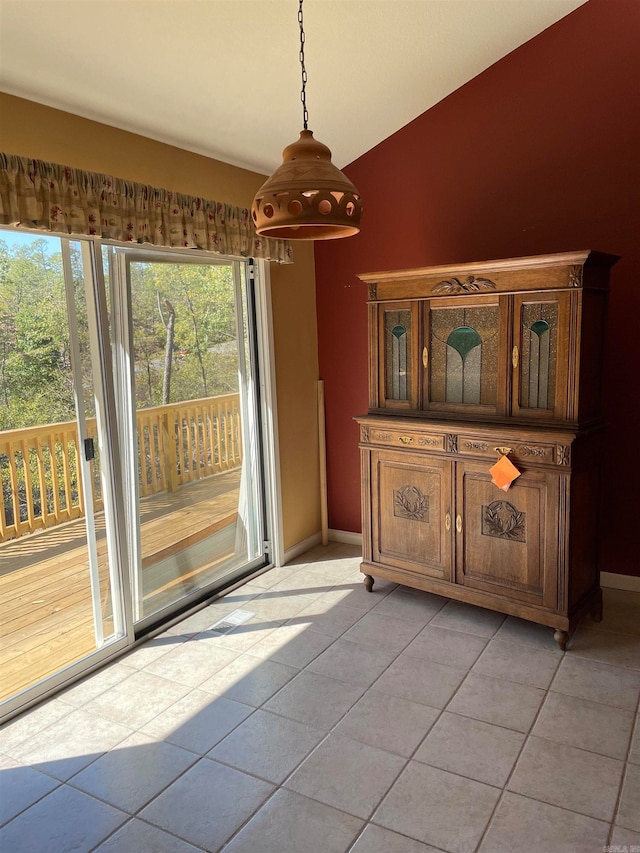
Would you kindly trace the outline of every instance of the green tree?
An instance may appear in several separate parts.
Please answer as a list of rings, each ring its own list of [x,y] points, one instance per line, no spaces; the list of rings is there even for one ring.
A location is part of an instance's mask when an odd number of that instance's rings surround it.
[[[166,374],[164,354],[167,341],[168,314],[164,301],[169,300],[174,312],[170,401],[174,402],[234,392],[238,389],[235,306],[232,266],[175,263],[132,263],[132,303],[136,368],[137,402],[139,407],[163,404],[162,381]]]
[[[171,373],[169,400],[176,402],[238,391],[238,369],[233,271],[231,264],[165,263],[155,262],[131,264],[131,292],[137,408],[162,405],[168,318],[165,299],[174,307],[173,343],[170,347]],[[75,419],[75,409],[64,277],[61,251],[51,251],[54,238],[37,238],[27,245],[10,247],[0,239],[0,429],[10,429]],[[74,299],[73,311],[80,338],[81,363],[80,370],[87,414],[93,413],[93,388],[81,257],[73,243],[71,252]]]
[[[9,429],[71,419],[74,415],[74,398],[71,377],[70,348],[61,253],[48,253],[47,240],[37,239],[31,244],[10,249],[4,241],[0,241],[0,429]]]

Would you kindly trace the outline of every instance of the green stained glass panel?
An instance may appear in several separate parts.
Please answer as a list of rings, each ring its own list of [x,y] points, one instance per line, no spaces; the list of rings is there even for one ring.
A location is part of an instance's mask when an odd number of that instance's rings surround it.
[[[390,310],[384,313],[385,390],[386,399],[393,400],[409,400],[411,392],[411,380],[413,367],[411,363],[411,339],[413,332],[411,325],[411,310]]]
[[[555,403],[555,387],[557,363],[557,344],[558,304],[553,302],[523,304],[521,317],[522,327],[522,343],[520,357],[520,407],[527,408],[552,409]]]
[[[430,313],[430,401],[437,403],[464,403],[475,405],[495,406],[497,398],[497,377],[499,310],[497,305],[486,306],[431,308]]]
[[[464,360],[470,351],[481,344],[481,340],[477,332],[472,328],[465,325],[454,330],[449,336],[447,340],[447,344],[455,349],[459,353],[460,357]]]

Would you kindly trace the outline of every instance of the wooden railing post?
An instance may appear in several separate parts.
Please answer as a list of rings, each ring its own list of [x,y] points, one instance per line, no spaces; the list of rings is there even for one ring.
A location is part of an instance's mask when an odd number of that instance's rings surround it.
[[[170,492],[177,492],[179,487],[175,429],[175,418],[167,412],[162,414],[163,448],[163,453],[164,473],[167,490]]]

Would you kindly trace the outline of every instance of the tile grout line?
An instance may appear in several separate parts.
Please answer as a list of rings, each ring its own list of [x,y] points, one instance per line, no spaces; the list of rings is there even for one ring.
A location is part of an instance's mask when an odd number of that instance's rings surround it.
[[[240,726],[247,720],[254,715],[256,711],[260,710],[265,703],[272,697],[268,697],[260,706],[254,707],[246,705],[253,708],[250,714],[238,723],[218,741],[204,754],[195,753],[190,750],[183,747],[177,747],[191,753],[193,755],[197,756],[196,760],[186,768],[159,791],[155,793],[153,797],[149,801],[145,803],[138,809],[133,813],[129,813],[118,807],[106,800],[104,800],[97,796],[89,793],[80,788],[76,787],[73,783],[72,780],[81,773],[85,770],[103,757],[108,753],[114,748],[118,746],[123,741],[120,741],[113,747],[97,755],[95,759],[76,771],[72,776],[65,780],[61,780],[57,777],[53,777],[45,772],[44,774],[47,778],[51,778],[57,783],[56,787],[46,793],[51,793],[61,787],[66,786],[84,795],[103,803],[108,806],[122,812],[123,814],[127,814],[129,820],[127,820],[122,824],[114,830],[115,831],[105,838],[102,839],[97,846],[105,842],[107,838],[114,834],[120,829],[127,823],[134,819],[144,820],[144,819],[140,817],[140,812],[144,809],[154,801],[165,792],[170,787],[189,771],[204,758],[208,758],[208,759],[214,761],[218,760],[216,759],[209,758],[208,754],[214,748],[223,740]],[[148,720],[143,723],[139,726],[133,729],[132,734],[141,733],[139,734],[145,735],[145,733],[141,731],[141,727],[146,725],[174,706],[184,699],[184,698],[190,694],[188,693],[184,696],[179,698],[173,703]],[[234,770],[238,772],[244,773],[252,778],[255,778],[261,781],[265,781],[269,784],[275,784],[256,775],[244,770],[240,770],[232,765],[227,765],[219,761],[217,762],[229,767]],[[58,718],[50,724],[52,726],[61,719],[63,719],[68,716],[75,711],[82,710],[82,707],[73,706],[69,705],[69,711]],[[24,809],[13,817],[2,826],[5,826],[8,824],[22,813],[30,808],[46,796],[48,795],[46,794],[31,803]],[[125,683],[123,682],[134,675],[138,672],[146,672],[146,667],[131,673],[124,678],[121,682],[118,682],[118,684]],[[95,712],[87,711],[87,713],[95,713],[95,716],[110,722],[118,722],[112,720],[108,717],[105,717]],[[189,685],[182,685],[189,688],[189,693],[194,691],[200,689],[200,685],[193,687],[189,687]],[[186,642],[188,642],[196,637],[198,633],[203,633],[201,632],[195,632],[187,638]],[[145,822],[152,826],[161,830],[162,831],[167,831],[162,827],[158,827],[157,825],[145,820],[144,823]],[[252,818],[262,807],[265,804],[263,803],[255,810],[257,811],[253,812],[248,820]],[[98,694],[91,699],[97,698],[105,693],[109,688],[105,690]],[[171,679],[165,678],[166,681],[173,683],[178,683],[180,682],[175,682]],[[161,742],[168,743],[173,746],[178,746],[164,740],[164,737]],[[213,698],[213,696],[222,696],[222,694],[211,694]],[[125,740],[132,735],[130,734],[122,739]],[[44,732],[50,726],[46,726],[42,731]],[[303,763],[308,756],[308,755],[299,763]],[[275,692],[277,693],[283,688],[279,688],[279,690]],[[275,788],[279,791],[279,786]],[[245,653],[240,652],[239,655],[243,654]],[[155,676],[161,678],[163,676]],[[297,676],[293,676],[291,680]],[[24,740],[28,740],[28,737],[24,739]],[[327,738],[323,738],[322,742]],[[180,836],[176,836],[174,837],[180,838]],[[273,696],[277,695],[274,692]],[[182,840],[187,841],[186,839],[180,839]],[[175,833],[169,833],[173,835]],[[241,704],[246,704],[244,703],[238,703]],[[285,684],[283,687],[287,686]],[[163,657],[164,655],[159,656]],[[269,797],[267,800],[271,798]],[[21,743],[22,741],[18,742]]]
[[[48,778],[52,778],[58,783],[56,788],[66,785],[75,790],[100,802],[102,802],[111,807],[123,812],[125,814],[129,814],[130,819],[136,818],[141,819],[139,816],[139,812],[141,811],[149,805],[169,788],[173,784],[180,778],[195,766],[198,762],[204,758],[209,758],[208,753],[213,749],[229,735],[245,722],[252,716],[254,715],[256,711],[261,709],[270,699],[274,697],[290,683],[296,676],[293,676],[287,683],[280,688],[271,696],[264,700],[264,701],[260,706],[254,707],[250,714],[245,718],[239,722],[228,732],[218,741],[206,753],[202,755],[198,753],[193,752],[187,749],[184,751],[190,752],[194,755],[198,756],[191,766],[190,764],[187,768],[153,796],[148,802],[143,805],[132,815],[117,807],[107,801],[100,798],[81,789],[76,787],[73,783],[72,780],[81,773],[96,762],[106,754],[112,750],[110,749],[100,753],[95,759],[88,764],[77,770],[72,776],[65,780],[61,780],[56,777],[49,777],[49,774],[44,773]],[[291,772],[276,790],[279,790],[284,784],[311,755],[321,744],[325,742],[328,737],[334,730],[349,712],[360,700],[373,685],[378,679],[393,663],[406,649],[406,645],[405,648],[400,650],[379,676],[377,676],[373,683],[365,688],[364,693],[359,697],[346,709],[344,713],[333,725],[331,729],[327,732],[325,736],[313,750],[304,758],[301,761]],[[368,611],[363,612],[359,619],[351,626],[344,631],[337,637],[333,638],[332,642],[328,648],[330,648],[335,642],[343,637],[345,633],[361,621],[361,619],[368,615],[378,607],[393,590],[397,588],[397,586],[390,590],[383,597],[380,602],[367,610]],[[141,727],[146,725],[154,719],[158,718],[163,713],[184,699],[189,693],[185,694],[185,696],[181,697],[165,709],[157,714],[153,717],[146,721],[136,728],[134,728],[132,733],[139,733],[144,735],[145,733],[141,731]],[[260,777],[253,774],[249,772],[244,770],[240,770],[232,765],[227,765],[223,762],[221,762],[216,759],[209,759],[216,761],[221,764],[228,766],[235,770],[239,772],[245,773],[253,778],[257,778],[261,781],[265,781],[271,784],[275,784],[267,780],[265,780]],[[383,796],[380,801],[381,802],[384,798],[397,779],[408,763],[409,759],[404,756],[398,756],[405,759],[405,763],[398,773],[389,787],[387,791]],[[418,633],[426,627],[430,622],[442,609],[442,607],[446,606],[446,603],[436,611],[432,614],[430,618],[420,630]],[[122,683],[132,676],[139,672],[146,672],[146,667],[131,673],[124,678],[121,682],[118,682],[118,685]],[[62,719],[75,711],[82,709],[76,706],[70,706],[70,710],[67,714],[63,714],[63,716],[57,719]],[[110,717],[105,717],[98,713],[87,711],[87,713],[93,713],[100,718],[106,720],[110,722],[119,722],[117,721],[112,721]],[[349,687],[354,686],[359,687],[362,685],[355,685],[351,682],[344,682],[339,679],[332,679],[338,681],[339,681]],[[318,653],[312,660],[308,662],[303,670],[299,670],[298,674],[306,670],[308,663],[310,663],[322,654],[323,652]],[[192,692],[196,690],[200,689],[200,686],[190,687],[187,685],[181,685],[189,688],[189,692]],[[195,631],[194,633],[190,635],[186,642],[188,642],[193,639],[198,635]],[[295,719],[293,718],[289,718],[279,714],[275,712],[270,711],[266,713],[273,713],[277,716],[281,716],[285,719]],[[250,820],[263,806],[259,806],[257,810],[247,819]],[[99,693],[96,697],[92,697],[92,699],[97,698],[105,692],[107,692],[106,690]],[[371,815],[372,816],[375,811],[377,807],[380,803],[378,803],[374,808]],[[393,755],[397,755],[397,753],[392,753],[386,750],[381,750]],[[242,652],[238,653],[239,655],[248,653],[248,649],[246,652]],[[32,803],[26,808],[28,809],[36,803]],[[367,646],[368,644],[363,643],[359,643],[359,645]],[[332,589],[340,587],[337,583]],[[171,682],[174,680],[165,678],[166,681]],[[131,734],[122,739],[125,740],[132,735]],[[440,709],[440,714],[437,719],[439,719],[443,709]],[[224,695],[222,694],[211,694],[212,696],[219,695]],[[53,725],[57,722],[57,720],[50,724]],[[365,827],[368,822],[368,820],[365,820]],[[431,728],[436,724],[435,723],[429,728]],[[345,812],[346,815],[351,813]],[[350,642],[358,642],[353,640]],[[166,742],[163,738],[162,742]],[[176,746],[174,743],[170,745]],[[6,823],[10,823],[12,819]],[[151,824],[149,825],[155,826],[155,824]],[[331,676],[323,676],[326,677],[333,677]],[[163,676],[156,676],[161,678]],[[314,672],[311,669],[310,672]],[[244,702],[239,704],[245,704]],[[252,707],[251,705],[246,707]],[[17,815],[13,816],[17,818]],[[126,824],[129,821],[125,821]],[[52,790],[56,790],[55,788]],[[122,741],[118,742],[121,743]],[[181,748],[185,747],[178,747]]]
[[[360,833],[355,840],[352,846],[349,850],[352,850],[354,846],[370,825],[379,826],[383,829],[389,829],[379,824],[375,824],[373,821],[375,814],[382,804],[401,775],[407,768],[417,752],[420,748],[430,733],[435,727],[444,714],[447,707],[461,688],[471,670],[470,666],[466,671],[466,675],[461,680],[459,684],[442,708],[432,708],[435,710],[439,711],[438,715],[429,727],[427,731],[407,758],[403,767],[380,800],[374,808],[369,818],[365,823]],[[422,629],[418,632],[417,636],[423,631],[442,610],[446,606],[446,602],[439,609],[434,612]],[[489,637],[482,651],[478,653],[471,666],[473,666],[479,658],[490,641],[492,637]],[[378,679],[376,679],[368,689],[373,689]],[[403,836],[415,841],[411,836]],[[402,652],[394,659],[395,662]],[[474,635],[468,634],[468,636],[477,636],[479,635]],[[500,626],[497,626],[496,631],[498,631]],[[385,694],[388,695],[396,695],[394,694]],[[462,634],[466,632],[458,632]],[[385,673],[381,673],[380,677]],[[423,703],[415,703],[419,705]],[[405,652],[407,647],[406,646],[404,650]],[[424,706],[427,707],[434,707],[432,706]],[[412,701],[411,699],[406,701]],[[438,628],[437,624],[435,627]]]
[[[329,730],[321,740],[296,766],[280,784],[273,793],[238,829],[224,844],[220,851],[224,850],[231,842],[258,813],[279,790],[285,790],[306,798],[310,800],[364,822],[361,830],[357,833],[349,849],[353,847],[367,827],[370,823],[373,816],[380,805],[409,763],[410,759],[404,756],[399,756],[386,750],[381,750],[397,757],[403,758],[404,762],[402,766],[394,777],[386,791],[379,800],[373,807],[368,818],[363,818],[333,806],[329,806],[321,801],[284,786],[298,770],[328,739],[335,731],[338,726],[355,706],[389,668],[393,664],[406,648],[400,650],[384,669],[364,691],[344,712],[333,724]],[[310,663],[333,646],[335,642],[343,637],[346,632],[356,625],[365,617],[374,611],[385,598],[393,592],[393,588],[375,605],[362,614],[358,620],[334,639],[330,646],[310,661],[307,663]],[[330,678],[348,686],[361,687],[353,682],[345,682],[339,679],[309,670],[310,673],[322,675],[326,678]],[[269,698],[274,698],[291,682],[288,682]],[[439,608],[430,618],[420,630],[421,631],[442,608]],[[288,719],[292,719],[279,714],[276,712],[270,712]],[[307,671],[308,664],[306,664],[304,669],[299,672],[303,672]],[[363,645],[369,647],[373,647],[369,644],[361,643],[358,645]],[[357,743],[363,743],[352,738],[350,739]],[[270,700],[268,698],[263,705]]]
[[[634,737],[636,731],[640,732],[640,695],[636,704],[634,724],[632,725],[625,759],[623,765],[623,770],[621,777],[608,836],[607,841],[607,846],[611,845],[611,840],[616,823],[623,791],[627,776],[628,769],[631,763],[629,759],[631,753]]]
[[[547,696],[549,692],[548,687],[544,696],[534,717],[522,743],[511,769],[503,785],[499,796],[483,831],[475,848],[475,853],[479,853],[480,849],[489,830],[493,822],[498,809],[504,800],[505,795],[508,791],[508,786],[521,758],[523,752],[531,737],[531,733],[535,726],[545,704]],[[551,685],[565,657],[566,651],[558,658],[558,663],[549,684]]]
[[[297,673],[269,697],[264,700],[260,705],[254,707],[246,706],[252,710],[247,717],[240,721],[221,738],[204,754],[193,752],[189,749],[184,747],[178,747],[196,756],[194,762],[159,792],[158,792],[133,815],[129,814],[127,820],[111,834],[98,843],[98,847],[106,841],[112,835],[130,822],[137,819],[156,827],[156,825],[139,817],[139,813],[164,792],[180,778],[204,758],[217,762],[225,766],[231,767],[237,771],[275,786],[275,789],[255,811],[247,819],[222,845],[219,849],[225,848],[250,820],[252,820],[279,790],[285,790],[287,791],[292,790],[283,787],[295,772],[296,773],[300,766],[306,762],[310,757],[321,745],[325,743],[329,736],[334,733],[336,729],[354,707],[363,697],[367,695],[368,691],[373,689],[378,680],[393,664],[402,654],[406,653],[407,649],[415,639],[432,621],[442,610],[447,605],[446,600],[441,607],[434,613],[430,617],[409,642],[406,646],[397,652],[394,657],[380,674],[376,677],[372,683],[365,687],[364,692],[348,707],[337,721],[333,723],[332,727],[326,732],[324,736],[319,742],[296,766],[282,782],[278,785],[248,771],[228,765],[218,759],[212,758],[209,754],[215,747],[253,716],[257,710],[265,710],[265,713],[269,713],[287,719],[292,719],[304,725],[308,725],[294,718],[290,718],[278,713],[279,712],[264,709],[264,705],[272,698],[276,696],[300,674],[306,671],[313,673],[313,670],[308,670],[308,666],[326,651],[332,647],[339,639],[344,639],[349,630],[354,627],[365,617],[375,612],[394,590],[400,588],[394,585],[393,589],[387,591],[380,601],[373,606],[362,613],[353,625],[346,629],[339,635],[331,638],[331,642],[327,648],[321,651],[304,664],[303,668],[286,664],[293,669],[297,669]],[[493,635],[487,638],[481,637],[486,640],[485,646],[470,666],[465,668],[461,667],[448,667],[459,670],[464,669],[465,674],[460,683],[443,708],[436,709],[439,713],[419,743],[414,749],[410,757],[402,756],[388,750],[382,750],[403,759],[404,763],[380,800],[373,809],[371,815],[366,819],[361,818],[348,812],[344,812],[334,806],[327,806],[359,820],[364,820],[364,826],[353,843],[354,845],[369,825],[373,825],[372,818],[380,804],[384,800],[395,783],[401,774],[406,768],[409,762],[413,757],[442,717],[447,708],[466,680],[478,660],[492,641],[496,639],[500,639],[499,634],[500,630],[505,623],[507,617],[505,616]],[[510,780],[515,770],[524,749],[531,739],[533,730],[550,694],[553,693],[557,695],[566,695],[570,696],[573,694],[562,694],[558,691],[553,691],[551,687],[559,668],[566,656],[562,655],[559,658],[554,674],[549,685],[545,690],[545,695],[530,727],[528,732],[523,733],[525,736],[517,757],[505,784],[503,785],[502,792],[482,835],[479,844],[481,845],[488,830],[492,823],[497,809],[502,801],[507,789]],[[638,709],[638,704],[636,701],[636,720],[635,725],[632,725],[629,741],[626,753],[627,757],[623,762],[623,771],[619,788],[615,809],[613,813],[615,818],[618,809],[624,783],[626,769],[629,765],[629,755],[630,755],[634,732],[640,724],[637,717]],[[72,782],[75,777],[93,764],[93,761],[81,768],[68,779],[62,781],[56,777],[50,777],[58,784],[48,793],[52,793],[60,787],[66,785],[75,790],[78,790],[85,795],[95,799],[101,802],[107,802],[75,787]],[[587,663],[598,663],[605,666],[621,669],[635,671],[634,667],[629,667],[618,664],[612,664],[606,661],[595,660],[588,657],[583,657],[577,652],[575,656],[578,660],[583,660]],[[44,733],[59,720],[65,719],[72,711],[82,710],[82,706],[75,706],[71,705],[68,711],[56,720],[41,730]],[[483,673],[475,673],[487,678],[493,678],[517,684],[525,684],[522,682],[511,682],[510,679]],[[452,630],[469,636],[482,637],[480,635],[454,628],[446,628],[446,626],[442,626],[443,630]],[[267,661],[272,658],[259,658],[255,655],[251,655],[251,646],[243,652],[238,652],[238,655],[244,655],[255,656],[257,660]],[[346,682],[331,676],[323,676],[332,679],[350,687],[361,687],[353,682]],[[183,696],[158,714],[151,718],[153,720],[180,702],[185,696]],[[190,685],[182,685],[188,689],[187,696],[191,693],[200,689],[201,685],[192,686]],[[29,806],[7,821],[8,824],[16,817],[21,814],[48,794],[45,794]],[[520,643],[518,644],[534,650],[545,652],[545,650],[537,648],[534,644]],[[370,644],[356,640],[349,641],[363,646],[373,647],[375,644]],[[117,747],[113,747],[104,752],[100,753],[94,761],[98,760],[106,754]],[[268,594],[272,588],[268,588],[262,592],[256,594],[253,598],[259,598],[263,593]],[[196,637],[199,632],[195,632],[187,638],[186,642],[188,642]],[[343,583],[339,582],[330,587],[332,589],[339,589]],[[544,802],[525,795],[519,795],[536,802]],[[91,698],[96,698],[109,690],[109,688],[108,688]],[[605,703],[596,703],[604,707],[619,707],[617,706],[611,706]],[[610,820],[609,838],[613,830],[613,824]],[[119,683],[122,683],[136,673],[131,673]],[[515,731],[504,726],[497,726],[508,731]],[[592,753],[591,750],[581,750],[598,756],[600,753]],[[224,696],[224,694],[211,694],[212,697],[219,696]],[[133,730],[140,733],[140,725]],[[171,831],[165,830],[164,828],[158,827],[162,831],[166,831],[173,835]],[[316,800],[310,796],[309,799],[319,803],[322,801]],[[102,717],[102,719],[111,721],[109,717]],[[350,738],[358,743],[364,743],[353,738]],[[454,774],[462,776],[460,778],[472,778],[466,777],[461,774]],[[106,805],[116,808],[110,802]],[[143,668],[138,672],[144,672],[147,668]],[[174,680],[168,678],[164,679],[170,682]],[[288,623],[291,619],[286,619],[284,623]],[[418,659],[426,660],[418,656],[414,656]],[[608,632],[614,634],[618,635],[618,632]],[[377,615],[392,615],[380,613]],[[142,724],[145,725],[152,720],[150,720]],[[451,715],[457,712],[450,711]],[[618,636],[626,636],[623,633]],[[49,778],[45,771],[44,775]],[[582,749],[579,747],[573,747],[577,749]],[[582,814],[579,812],[573,812],[577,814]],[[303,793],[299,796],[306,796]],[[585,815],[588,818],[593,816]],[[37,732],[39,737],[41,732]],[[165,742],[163,738],[160,742]],[[544,738],[546,741],[551,739]],[[412,620],[403,620],[409,622]],[[588,700],[595,702],[597,700]],[[247,704],[242,702],[238,704]],[[424,706],[428,708],[433,706]],[[465,715],[456,715],[460,717]],[[347,734],[343,737],[349,737]],[[20,740],[18,744],[23,743]],[[480,780],[471,780],[477,782]],[[385,694],[388,695],[396,695],[394,694]],[[422,763],[428,764],[427,761]],[[179,838],[178,835],[173,837]],[[401,619],[404,617],[396,617]],[[98,713],[97,717],[101,717]],[[487,785],[490,783],[482,783]],[[310,604],[314,603],[311,600]],[[28,740],[28,737],[23,740]],[[570,809],[567,811],[574,811]]]
[[[215,744],[211,748],[208,752],[200,756],[198,760],[191,765],[181,774],[148,802],[139,811],[149,805],[163,793],[175,782],[183,775],[193,768],[199,761],[205,758],[209,760],[213,761],[249,776],[272,785],[274,785],[274,790],[246,819],[229,837],[222,845],[219,849],[220,851],[229,845],[232,841],[246,826],[267,804],[276,794],[280,790],[291,791],[283,786],[299,768],[327,739],[333,730],[344,717],[359,700],[362,696],[358,697],[345,711],[343,715],[339,719],[312,750],[305,756],[285,778],[279,785],[275,783],[258,776],[246,770],[241,770],[238,768],[216,759],[209,757],[208,753],[212,750],[234,731],[255,714],[258,710],[262,710],[265,704],[278,695],[283,690],[301,673],[305,671],[309,663],[310,663],[322,654],[324,652],[321,652],[306,664],[304,669],[299,670],[298,673],[267,698],[258,706],[253,708],[252,712],[244,719],[239,722],[235,727],[228,732]],[[293,719],[294,722],[302,722],[293,718],[287,717],[276,712],[268,711],[265,709],[264,713],[272,713],[276,716],[289,720]],[[337,640],[341,638],[342,634],[332,639],[332,643],[326,648],[330,648]],[[362,820],[363,819],[346,812],[342,812],[351,817]],[[367,615],[374,608],[370,608],[369,610],[362,614],[361,618]],[[345,684],[348,686],[353,686],[352,683],[344,682],[339,682]],[[306,798],[316,802],[321,802],[311,797]],[[246,654],[250,651],[248,650],[238,654]],[[261,659],[256,657],[256,660],[263,660]],[[224,695],[222,694],[211,694],[214,695]],[[339,809],[335,809],[338,811],[343,811]],[[304,725],[308,725],[309,724],[301,723]],[[337,584],[332,589],[338,586]],[[339,681],[339,679],[335,679],[334,680]],[[306,796],[304,795],[298,794],[301,796]],[[294,791],[293,793],[299,793]],[[155,826],[155,824],[150,825]],[[361,619],[358,620],[355,624]]]
[[[66,784],[65,782],[50,776],[47,774],[43,774],[49,779],[54,780],[58,783],[50,790],[38,797],[7,820],[1,823],[0,824],[0,829],[6,826],[33,806],[40,802],[46,797],[54,792]],[[27,765],[20,765],[23,767],[30,767]],[[7,768],[10,769],[17,769],[15,768]]]
[[[108,835],[98,842],[95,846],[91,847],[88,853],[93,853],[125,827],[135,821],[139,821],[152,828],[168,835],[194,847],[194,849],[203,853],[211,853],[203,847],[178,835],[174,832],[163,827],[158,826],[145,819],[138,816],[129,814],[127,820]],[[136,853],[142,853],[142,851],[136,851]],[[134,851],[129,852],[134,853]]]
[[[422,745],[438,723],[440,721],[448,706],[457,694],[465,682],[468,675],[471,671],[471,667],[469,667],[466,674],[442,708],[434,710],[439,710],[439,713],[423,737],[416,746],[410,755],[406,762],[402,772],[409,766],[410,762],[416,760],[414,757]],[[366,826],[372,823],[372,820],[377,810],[382,804],[391,791],[391,789],[399,777],[400,773],[394,782],[389,788],[376,807],[373,811],[370,819],[361,832],[364,833]],[[478,655],[471,665],[472,667],[484,651],[484,648]],[[433,615],[436,616],[441,610],[442,608]],[[387,828],[379,824],[383,829],[387,829]],[[427,625],[430,625],[431,620],[428,621]],[[488,644],[491,638],[489,638],[485,648]],[[447,773],[451,771],[443,771]],[[471,780],[475,782],[479,780]],[[404,836],[408,838],[412,836]],[[500,629],[497,627],[496,631]],[[431,707],[430,705],[425,707]],[[448,713],[454,713],[453,711]],[[441,769],[440,767],[435,769]],[[416,838],[411,840],[417,840]]]

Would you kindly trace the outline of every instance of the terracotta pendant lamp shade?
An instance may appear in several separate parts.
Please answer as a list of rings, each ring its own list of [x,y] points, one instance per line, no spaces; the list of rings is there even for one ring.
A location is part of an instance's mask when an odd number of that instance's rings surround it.
[[[283,163],[259,189],[254,199],[251,212],[257,234],[268,237],[289,239],[314,240],[333,239],[351,236],[359,232],[362,209],[362,201],[356,188],[349,180],[331,161],[331,151],[327,146],[313,138],[313,133],[307,129],[306,88],[306,72],[304,64],[304,34],[302,16],[302,0],[300,0],[298,16],[300,27],[300,59],[302,70],[303,129],[298,140],[285,148],[282,155]]]
[[[321,240],[351,236],[359,232],[362,204],[358,192],[349,179],[332,164],[330,148],[313,138],[311,130],[302,130],[299,140],[286,147],[283,152],[283,163],[262,186],[256,195],[252,208],[252,214],[257,233],[264,236],[280,238]]]

